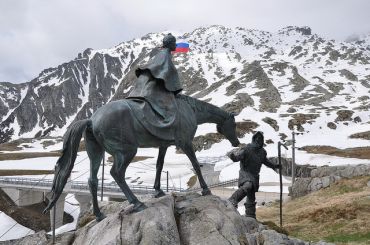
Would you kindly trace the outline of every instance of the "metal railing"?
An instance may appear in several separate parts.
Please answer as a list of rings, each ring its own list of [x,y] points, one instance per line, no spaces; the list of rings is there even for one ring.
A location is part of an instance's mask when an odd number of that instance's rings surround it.
[[[212,188],[221,187],[228,187],[237,186],[238,184],[238,179],[233,179],[225,181],[224,181],[208,185],[208,188]],[[196,188],[194,188],[186,191],[198,191],[203,189],[200,187]]]
[[[24,178],[4,177],[0,177],[0,187],[17,187],[22,186],[27,187],[31,187],[34,189],[44,189],[52,187],[53,180],[46,179],[42,181],[38,179],[32,178]],[[89,187],[87,182],[81,181],[71,181],[69,185],[70,188],[65,188],[64,191],[67,192],[78,192],[85,191],[89,192]],[[130,189],[135,193],[140,194],[147,194],[152,193],[156,190],[151,186],[143,185],[129,185]],[[122,191],[118,185],[114,182],[109,183],[104,183],[104,191],[107,192],[107,196],[109,196],[109,193],[121,193]],[[209,188],[224,187],[230,187],[238,185],[238,179],[229,180],[212,184],[208,186]],[[201,188],[186,189],[175,187],[168,187],[168,192],[179,192],[198,191],[203,189]]]
[[[53,180],[44,179],[41,183],[39,179],[31,178],[24,178],[4,177],[0,177],[0,186],[5,187],[17,187],[21,186],[28,187],[33,187],[33,189],[39,189],[52,188]],[[84,191],[89,191],[89,187],[87,182],[79,181],[70,181],[70,188],[65,188],[65,192]],[[154,188],[152,186],[142,185],[129,185],[131,190],[136,193],[149,193],[154,192]],[[110,183],[105,183],[104,188],[105,192],[120,193],[122,192],[119,186],[114,182]],[[182,188],[172,187],[168,187],[168,192],[182,192],[187,191]],[[34,185],[37,183],[37,186]]]

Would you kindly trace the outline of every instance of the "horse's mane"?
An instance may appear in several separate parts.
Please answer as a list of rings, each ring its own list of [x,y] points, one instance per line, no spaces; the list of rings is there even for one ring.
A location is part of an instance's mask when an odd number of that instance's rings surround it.
[[[218,107],[207,102],[203,101],[197,99],[186,95],[180,94],[179,94],[175,97],[178,99],[182,100],[188,104],[189,104],[192,109],[196,112],[205,112],[205,111],[218,115],[223,116],[226,118],[227,118],[232,115]]]

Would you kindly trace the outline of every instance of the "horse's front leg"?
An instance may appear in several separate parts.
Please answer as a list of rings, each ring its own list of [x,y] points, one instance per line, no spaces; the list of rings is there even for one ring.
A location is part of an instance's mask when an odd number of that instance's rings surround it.
[[[202,189],[202,194],[203,196],[212,194],[203,178],[200,167],[200,165],[197,159],[191,142],[189,142],[180,147],[183,151],[188,157],[191,162],[194,169],[198,177],[199,182]]]
[[[157,198],[164,196],[166,195],[160,187],[161,183],[160,184],[161,179],[161,175],[163,167],[165,155],[166,155],[167,147],[159,147],[159,152],[156,165],[156,174],[154,186],[155,192],[154,197]]]

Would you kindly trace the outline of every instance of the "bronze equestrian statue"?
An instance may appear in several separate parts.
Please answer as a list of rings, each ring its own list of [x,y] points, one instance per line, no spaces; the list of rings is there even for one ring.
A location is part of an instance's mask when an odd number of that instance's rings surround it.
[[[178,79],[177,72],[173,65],[170,52],[175,48],[175,39],[167,36],[164,40],[162,49],[144,66],[139,68],[136,72],[137,78],[134,88],[128,99],[110,102],[100,108],[88,119],[77,121],[71,124],[64,137],[62,156],[57,161],[52,189],[52,199],[44,211],[45,213],[52,208],[61,194],[74,165],[80,141],[84,133],[86,148],[90,161],[90,176],[88,182],[90,191],[92,195],[93,211],[98,221],[102,220],[105,216],[101,213],[97,199],[98,180],[97,174],[105,151],[112,155],[114,160],[110,173],[130,203],[134,205],[134,211],[140,211],[147,207],[140,202],[130,189],[125,180],[126,169],[136,154],[139,147],[159,147],[159,152],[155,185],[156,197],[164,194],[160,187],[160,175],[166,150],[171,145],[175,145],[185,153],[191,162],[200,182],[203,196],[211,194],[203,178],[192,144],[193,139],[198,125],[205,123],[217,123],[217,131],[225,136],[233,146],[239,146],[239,141],[236,135],[236,125],[234,115],[208,103],[178,93],[182,89]]]

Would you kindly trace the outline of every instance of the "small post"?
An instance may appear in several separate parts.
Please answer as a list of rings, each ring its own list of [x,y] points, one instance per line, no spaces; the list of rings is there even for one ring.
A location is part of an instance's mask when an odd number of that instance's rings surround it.
[[[280,188],[280,204],[279,202],[280,206],[280,227],[282,227],[282,190],[283,192],[282,187],[282,174],[281,170],[282,172],[281,159],[281,144],[279,141],[278,146],[278,155],[279,171]]]
[[[295,178],[295,133],[296,132],[292,131],[292,185],[294,184]]]
[[[103,154],[103,161],[102,172],[102,176],[101,191],[101,201],[103,201],[103,197],[104,181],[104,174],[105,158],[105,151]]]
[[[167,192],[169,192],[169,171],[166,171],[167,179]]]
[[[53,229],[52,233],[53,239],[53,244],[55,244],[55,239],[56,241],[55,234],[56,218],[56,205],[54,205],[53,210]]]
[[[282,200],[283,196],[282,195],[283,191],[282,176],[282,171],[281,154],[281,146],[282,146],[286,149],[287,149],[286,145],[282,144],[279,140],[278,145],[278,156],[279,172],[280,190],[280,226],[282,229]]]

